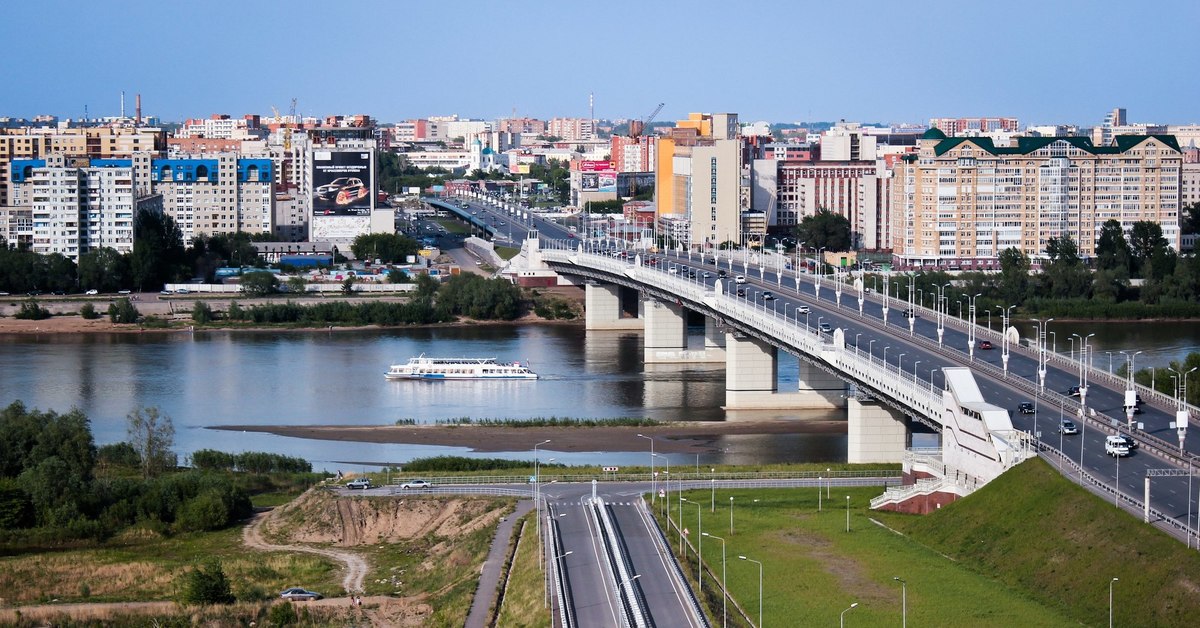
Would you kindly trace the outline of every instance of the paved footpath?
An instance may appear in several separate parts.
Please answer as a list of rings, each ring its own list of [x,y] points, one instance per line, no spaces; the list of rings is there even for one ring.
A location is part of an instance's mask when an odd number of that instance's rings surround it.
[[[465,624],[465,628],[488,628],[489,611],[497,595],[504,565],[516,521],[533,509],[533,501],[523,500],[518,503],[514,512],[498,525],[494,538],[482,568],[478,587]]]

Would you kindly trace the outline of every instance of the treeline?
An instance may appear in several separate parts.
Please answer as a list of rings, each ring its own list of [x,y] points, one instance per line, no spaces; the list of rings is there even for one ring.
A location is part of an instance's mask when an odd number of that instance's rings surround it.
[[[104,539],[132,525],[141,525],[166,533],[219,529],[252,514],[251,501],[230,474],[197,469],[176,471],[174,455],[164,448],[170,441],[169,419],[154,412],[136,411],[129,416],[144,421],[152,415],[156,420],[144,442],[95,446],[88,418],[78,409],[63,414],[28,408],[16,401],[0,411],[0,545],[21,546],[52,544],[74,539]],[[293,462],[279,460],[270,462],[277,466],[299,467]]]
[[[227,471],[234,471],[254,473],[309,473],[313,470],[309,462],[301,458],[263,452],[246,452],[234,454],[208,449],[204,449],[192,453],[191,463],[194,468],[202,470]]]
[[[111,248],[101,248],[81,255],[78,264],[61,254],[40,254],[26,249],[6,247],[0,239],[0,291],[14,294],[36,292],[71,292],[95,289],[105,293],[123,290],[159,289],[164,283],[185,281],[193,277],[202,277],[211,280],[217,268],[230,264],[264,266],[263,262],[251,243],[256,238],[271,239],[270,234],[249,235],[244,232],[196,237],[185,247],[181,231],[170,217],[152,212],[142,211],[137,214],[134,223],[134,239],[132,252],[123,254]]]
[[[429,472],[473,472],[493,470],[528,469],[534,466],[533,461],[525,461],[491,458],[482,458],[478,459],[454,456],[440,456],[436,457],[415,459],[403,465],[404,473]]]
[[[453,321],[458,316],[466,316],[478,320],[513,320],[521,313],[521,293],[518,287],[504,279],[489,279],[473,274],[463,274],[452,277],[441,285],[427,276],[420,276],[412,298],[405,303],[369,302],[353,304],[345,302],[323,302],[309,305],[290,302],[265,304],[243,307],[234,301],[225,315],[228,320],[266,324],[288,324],[319,325],[340,324],[389,326],[411,324],[427,324]],[[214,315],[210,309],[198,305],[192,316],[198,322],[210,321]]]

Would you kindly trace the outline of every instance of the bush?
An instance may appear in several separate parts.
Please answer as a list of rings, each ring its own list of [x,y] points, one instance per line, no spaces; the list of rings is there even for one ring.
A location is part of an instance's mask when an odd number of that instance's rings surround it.
[[[31,298],[21,304],[19,311],[15,314],[15,318],[29,320],[41,320],[52,317],[52,313],[46,308],[39,305],[35,299]]]
[[[256,297],[260,297],[276,293],[279,287],[279,280],[272,272],[254,271],[243,274],[240,280],[240,284],[243,292],[249,296]]]
[[[97,450],[97,461],[102,464],[135,468],[140,468],[141,464],[140,456],[130,443],[126,442],[121,442],[101,446]]]
[[[235,600],[229,582],[221,567],[220,563],[214,560],[199,566],[181,576],[180,596],[179,601],[184,604],[198,605],[219,604],[232,604]]]
[[[170,323],[167,319],[156,316],[147,316],[142,321],[142,325],[147,328],[152,328],[161,329],[170,327]]]
[[[183,504],[176,519],[176,527],[182,531],[207,531],[221,528],[227,523],[229,512],[221,496],[215,492],[210,491],[201,494]]]
[[[286,601],[273,605],[268,612],[267,617],[267,623],[272,626],[286,626],[296,624],[299,620],[293,604],[289,602]]]
[[[227,311],[227,318],[230,320],[242,320],[245,315],[243,308],[236,301],[232,301]]]
[[[213,313],[211,307],[207,304],[201,301],[197,300],[194,304],[191,315],[192,320],[196,323],[203,324],[213,321]]]
[[[93,320],[100,317],[100,313],[96,311],[95,306],[91,303],[85,303],[80,309],[79,313],[81,317],[87,320]]]
[[[140,313],[128,298],[122,298],[109,305],[107,312],[112,323],[117,324],[132,324],[137,322],[140,316]]]

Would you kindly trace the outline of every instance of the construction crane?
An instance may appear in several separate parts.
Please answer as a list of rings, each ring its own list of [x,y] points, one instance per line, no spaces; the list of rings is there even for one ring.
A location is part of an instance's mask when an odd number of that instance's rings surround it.
[[[650,129],[650,124],[654,121],[665,105],[665,103],[659,103],[654,111],[648,116],[644,120],[636,121],[638,124],[631,123],[630,128],[630,137],[635,139],[639,137]]]
[[[285,128],[283,138],[285,151],[290,151],[291,147],[291,140],[292,128],[289,126]],[[289,115],[289,123],[296,120],[297,98],[293,97],[290,102]]]

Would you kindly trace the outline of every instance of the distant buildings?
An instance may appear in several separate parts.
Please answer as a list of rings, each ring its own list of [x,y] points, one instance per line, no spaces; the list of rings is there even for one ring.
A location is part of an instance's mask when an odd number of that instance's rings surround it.
[[[976,134],[984,134],[996,131],[1018,132],[1019,128],[1018,118],[1008,117],[997,117],[993,118],[985,117],[953,118],[941,117],[943,118],[931,118],[929,127],[938,129],[949,136],[954,135],[966,136]]]

